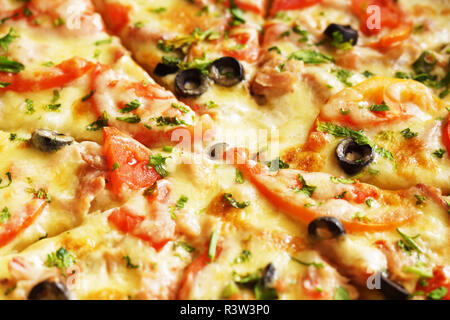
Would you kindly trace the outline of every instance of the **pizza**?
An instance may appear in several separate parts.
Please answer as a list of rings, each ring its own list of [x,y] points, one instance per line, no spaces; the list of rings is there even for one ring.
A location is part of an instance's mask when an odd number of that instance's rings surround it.
[[[402,0],[148,0],[0,0],[0,298],[4,300],[345,300],[369,299],[450,300],[450,3],[445,0],[410,1]]]

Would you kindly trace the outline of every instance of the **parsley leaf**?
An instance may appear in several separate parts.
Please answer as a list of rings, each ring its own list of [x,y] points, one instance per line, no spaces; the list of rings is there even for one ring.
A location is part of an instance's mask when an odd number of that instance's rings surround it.
[[[14,73],[16,74],[25,69],[25,67],[22,63],[15,61],[12,60],[7,57],[3,56],[0,56],[0,72],[7,72]]]
[[[98,117],[97,120],[92,123],[88,125],[86,129],[89,131],[97,131],[103,128],[108,126],[109,118],[108,112],[104,111],[102,116]]]
[[[0,47],[4,50],[2,51],[7,52],[10,44],[11,43],[20,36],[17,33],[14,28],[10,28],[8,34],[7,33],[4,37],[0,38]]]
[[[250,205],[250,202],[246,201],[244,202],[238,202],[233,198],[231,193],[225,193],[223,196],[223,200],[228,202],[232,207],[239,209],[243,209]]]
[[[55,252],[54,252],[47,255],[47,260],[45,265],[48,267],[55,267],[60,268],[64,276],[64,274],[66,269],[74,264],[76,261],[75,257],[67,251],[65,247],[62,247]]]
[[[132,263],[130,257],[128,256],[123,256],[123,258],[126,262],[126,264],[127,268],[134,269],[139,268],[139,266]]]
[[[162,156],[161,154],[158,154],[154,155],[150,155],[148,166],[149,167],[153,167],[162,178],[166,177],[168,174],[165,167],[167,158]]]
[[[410,128],[407,128],[403,130],[402,129],[401,134],[402,134],[404,138],[409,139],[411,139],[418,136],[418,133],[416,132],[412,132]]]
[[[11,217],[11,215],[7,207],[5,206],[1,212],[0,213],[0,223],[4,223],[10,219]]]
[[[309,64],[319,64],[323,63],[334,62],[334,58],[327,55],[321,53],[317,51],[311,50],[302,49],[294,52],[289,55],[288,59],[294,59],[302,61]]]
[[[348,291],[344,287],[340,286],[336,289],[334,296],[334,300],[350,300],[350,297]]]
[[[302,175],[299,174],[298,177],[299,180],[302,185],[302,188],[294,188],[294,191],[297,192],[302,193],[309,197],[311,197],[317,187],[315,186],[309,186],[304,179]]]

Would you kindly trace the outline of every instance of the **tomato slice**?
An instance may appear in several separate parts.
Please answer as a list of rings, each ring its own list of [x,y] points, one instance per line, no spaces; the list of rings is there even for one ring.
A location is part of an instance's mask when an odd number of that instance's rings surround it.
[[[167,181],[162,181],[166,183],[158,183],[154,188],[153,192],[148,198],[149,205],[145,215],[138,215],[134,213],[129,209],[125,207],[118,208],[109,215],[108,220],[113,225],[119,230],[124,233],[130,234],[143,240],[150,243],[157,251],[163,248],[166,243],[173,238],[175,230],[175,222],[171,219],[169,211],[169,191]]]
[[[302,9],[319,3],[323,0],[274,0],[272,4],[270,13],[272,16],[278,12],[281,11],[293,10]]]
[[[447,123],[443,129],[443,142],[446,147],[447,151],[447,154],[450,158],[450,114],[447,119]]]
[[[131,10],[131,7],[117,2],[106,2],[104,9],[104,17],[113,33],[117,33],[121,31],[129,22],[129,14]]]
[[[19,214],[15,214],[4,224],[0,226],[0,248],[7,244],[14,239],[17,235],[28,227],[33,221],[43,210],[47,204],[45,200],[41,199],[33,199],[27,203],[24,210]]]
[[[414,208],[414,203],[413,199],[406,198],[399,193],[384,191],[372,186],[356,182],[352,184],[346,184],[333,182],[330,175],[324,173],[310,172],[304,172],[299,170],[285,169],[279,170],[276,174],[272,173],[262,164],[249,160],[245,151],[236,149],[227,151],[227,161],[233,158],[229,155],[234,152],[235,164],[247,178],[270,203],[292,217],[307,223],[321,216],[335,216],[342,221],[347,231],[352,232],[389,230],[404,224],[415,218],[418,214]],[[380,199],[381,209],[374,211],[370,211],[366,220],[355,218],[356,214],[361,212],[359,205],[369,198]],[[316,187],[321,189],[317,198],[313,195],[308,197],[301,192],[294,191],[303,188],[299,175],[312,182]],[[397,206],[389,206],[390,202],[397,202]],[[345,193],[345,197],[337,197]],[[341,207],[346,210],[339,209]]]
[[[416,291],[423,291],[426,295],[435,290],[439,288],[443,287],[447,289],[447,293],[443,298],[442,300],[450,300],[450,279],[448,279],[444,270],[445,266],[438,266],[434,268],[433,273],[433,278],[427,280],[426,282],[426,286],[421,286],[419,282],[416,288]]]
[[[224,47],[223,52],[224,55],[233,57],[239,60],[243,60],[252,63],[256,62],[258,59],[260,54],[259,35],[257,29],[246,28],[248,29],[236,30],[235,28],[230,36],[229,40],[223,42]],[[234,42],[232,46],[227,42]]]
[[[370,47],[381,50],[385,50],[392,47],[392,46],[405,40],[411,35],[413,28],[412,23],[407,23],[396,28],[392,30],[378,41],[374,43],[369,44]]]
[[[130,190],[137,190],[151,186],[161,177],[153,167],[147,167],[149,161],[150,151],[145,147],[124,133],[117,129],[112,127],[106,127],[104,130],[104,153],[106,157],[111,179],[111,188],[116,195],[120,195],[125,184]]]
[[[267,3],[267,0],[235,0],[236,5],[241,9],[247,11],[251,11],[255,13],[259,14],[263,16],[265,15]],[[228,0],[228,4],[229,6],[229,2]]]
[[[84,75],[95,68],[95,64],[79,57],[75,57],[64,61],[57,65],[51,68],[47,68],[41,71],[35,72],[32,77],[25,78],[21,73],[17,74],[9,73],[0,73],[0,82],[11,83],[4,88],[0,89],[0,91],[28,92],[45,90],[58,87],[62,87]]]
[[[382,28],[388,28],[392,29],[396,28],[403,23],[405,19],[404,14],[400,7],[398,1],[394,0],[352,0],[352,7],[353,11],[360,19],[360,28],[363,33],[368,36],[375,35],[380,32]],[[367,9],[370,6],[377,6],[380,10],[380,21],[381,23],[380,28],[369,28],[370,23],[372,19],[373,12],[368,12]]]
[[[203,254],[196,258],[187,268],[183,277],[182,283],[180,289],[178,293],[178,300],[185,300],[189,298],[189,294],[197,276],[199,272],[207,266],[211,261],[208,254],[208,249]],[[222,249],[220,246],[217,246],[216,251],[215,260],[220,256]]]

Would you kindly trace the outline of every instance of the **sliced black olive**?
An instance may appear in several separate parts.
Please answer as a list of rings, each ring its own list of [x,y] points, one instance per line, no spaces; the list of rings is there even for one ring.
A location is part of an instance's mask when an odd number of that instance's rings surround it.
[[[210,69],[210,76],[214,81],[217,84],[222,86],[229,87],[236,85],[244,79],[244,69],[242,64],[236,59],[232,57],[223,57],[213,62]]]
[[[348,42],[352,44],[354,47],[357,43],[358,39],[358,31],[354,29],[349,25],[341,25],[333,23],[332,23],[325,29],[324,34],[330,38],[333,39],[333,35],[336,31],[342,35],[342,41],[343,43]]]
[[[178,66],[169,64],[159,63],[158,64],[154,69],[154,73],[156,76],[163,77],[167,75],[176,73],[179,69]]]
[[[270,263],[263,269],[262,276],[262,281],[263,287],[269,287],[273,281],[275,277],[276,270],[274,265],[271,263]]]
[[[201,95],[207,91],[210,86],[209,82],[209,78],[198,69],[189,69],[181,71],[176,77],[175,82],[175,91],[178,96],[183,97],[197,97]]]
[[[389,279],[387,276],[382,273],[381,274],[381,279],[380,284],[381,286],[380,290],[384,296],[388,299],[395,300],[407,300],[410,295],[410,293],[400,284],[394,281]]]
[[[225,152],[228,147],[228,145],[229,144],[221,142],[223,143],[219,143],[215,144],[209,148],[208,153],[209,158],[213,160],[222,160]]]
[[[340,236],[346,234],[345,229],[341,221],[334,217],[320,217],[312,221],[308,226],[308,231],[309,235],[316,239],[329,239],[336,238]]]
[[[74,140],[72,137],[61,134],[51,130],[43,129],[35,129],[33,133],[32,132],[31,142],[34,148],[44,152],[49,152],[56,151],[64,147],[72,144]]]
[[[339,143],[336,149],[336,154],[338,162],[341,167],[346,173],[351,175],[356,174],[360,172],[368,165],[373,161],[375,157],[375,153],[373,149],[370,145],[360,145],[355,142],[353,138],[347,138]]]
[[[70,300],[68,292],[66,287],[61,282],[48,279],[41,282],[34,286],[31,290],[28,295],[28,300]]]

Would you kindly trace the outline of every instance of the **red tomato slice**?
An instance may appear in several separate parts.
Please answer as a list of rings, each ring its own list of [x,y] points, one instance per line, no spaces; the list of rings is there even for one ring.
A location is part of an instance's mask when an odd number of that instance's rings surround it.
[[[426,295],[435,290],[441,287],[443,287],[447,289],[447,293],[443,298],[442,300],[450,300],[450,279],[448,279],[444,270],[445,266],[439,266],[434,268],[433,273],[433,278],[429,279],[426,281],[427,285],[425,286],[421,286],[419,282],[416,288],[416,291],[423,291]]]
[[[116,209],[109,215],[108,220],[111,223],[119,230],[124,233],[130,234],[150,243],[158,252],[168,241],[172,239],[175,231],[175,223],[170,216],[168,203],[169,199],[169,194],[168,183],[162,183],[155,186],[155,190],[153,192],[148,198],[149,204],[149,208],[145,215],[138,215],[132,212],[128,209],[124,207]],[[152,222],[157,221],[158,228],[154,228],[156,224],[152,224]],[[149,221],[146,225],[145,221]]]
[[[208,254],[208,250],[207,250],[192,262],[187,268],[183,277],[182,283],[180,289],[178,293],[178,300],[184,300],[189,298],[189,294],[197,276],[199,272],[207,266],[211,261]],[[216,251],[215,260],[220,256],[222,249],[220,246],[217,246]]]
[[[141,144],[119,130],[112,127],[106,127],[104,130],[104,151],[110,171],[111,181],[111,186],[113,191],[116,195],[120,195],[125,185],[132,190],[137,190],[151,186],[161,177],[154,168],[146,166],[149,161],[150,151]]]
[[[32,77],[25,78],[21,73],[17,74],[9,73],[0,73],[0,82],[11,83],[7,87],[0,89],[0,91],[28,92],[45,90],[58,87],[62,87],[84,75],[95,68],[95,64],[84,59],[76,57],[64,61],[54,67],[45,69],[34,73]]]
[[[392,29],[396,28],[405,21],[404,14],[396,0],[352,0],[352,8],[354,12],[360,19],[360,26],[361,30],[365,35],[369,36],[378,34],[382,28],[388,28]],[[368,13],[367,8],[372,5],[380,7],[380,21],[381,23],[380,28],[374,28],[370,29],[368,26],[368,22],[372,19],[373,12]]]
[[[106,2],[104,9],[104,17],[113,33],[118,33],[128,24],[129,20],[129,12],[131,11],[131,7],[122,4],[117,2]]]
[[[447,119],[447,123],[443,130],[443,142],[446,147],[447,151],[447,154],[450,158],[450,114]]]
[[[319,3],[323,0],[274,0],[271,8],[270,13],[272,16],[278,12],[280,11],[293,10],[302,9]]]
[[[255,13],[259,14],[263,16],[265,15],[267,3],[267,0],[235,0],[236,5],[241,9],[247,11],[251,11]],[[227,1],[226,5],[229,6],[229,1]]]
[[[43,210],[47,204],[45,200],[41,199],[33,199],[27,203],[24,210],[19,214],[13,214],[11,218],[4,224],[0,226],[0,248],[7,244],[14,239],[17,235],[28,227],[33,221]]]
[[[237,149],[227,150],[227,160],[232,159],[233,152],[236,165],[241,171],[256,187],[272,205],[285,212],[292,217],[307,223],[318,217],[326,215],[335,216],[341,220],[347,231],[352,232],[366,231],[371,232],[393,229],[408,222],[416,217],[418,213],[412,208],[414,202],[406,200],[396,207],[389,207],[390,196],[402,200],[401,196],[397,197],[397,193],[384,191],[372,186],[356,182],[352,184],[343,184],[339,185],[332,182],[329,175],[321,173],[307,173],[299,170],[285,169],[281,170],[276,174],[270,173],[268,169],[260,163],[246,160],[248,157],[245,151]],[[372,212],[369,217],[371,221],[363,221],[356,219],[352,213],[343,210],[321,211],[321,206],[306,207],[305,204],[333,201],[346,201],[341,205],[358,205],[364,202],[368,197],[386,202],[385,208]],[[302,184],[298,178],[299,173],[307,179],[313,179],[322,185],[317,184],[317,188],[325,188],[329,194],[321,193],[320,199],[308,198],[297,192],[293,192],[293,188],[303,188]],[[336,197],[346,191],[344,199],[337,200]],[[348,208],[356,212],[355,208]]]
[[[258,59],[260,54],[259,35],[257,29],[244,29],[243,32],[237,32],[230,35],[230,40],[235,40],[236,44],[230,48],[228,42],[224,42],[222,43],[227,46],[223,50],[224,55],[233,57],[239,60],[243,60],[252,63],[256,62]]]

